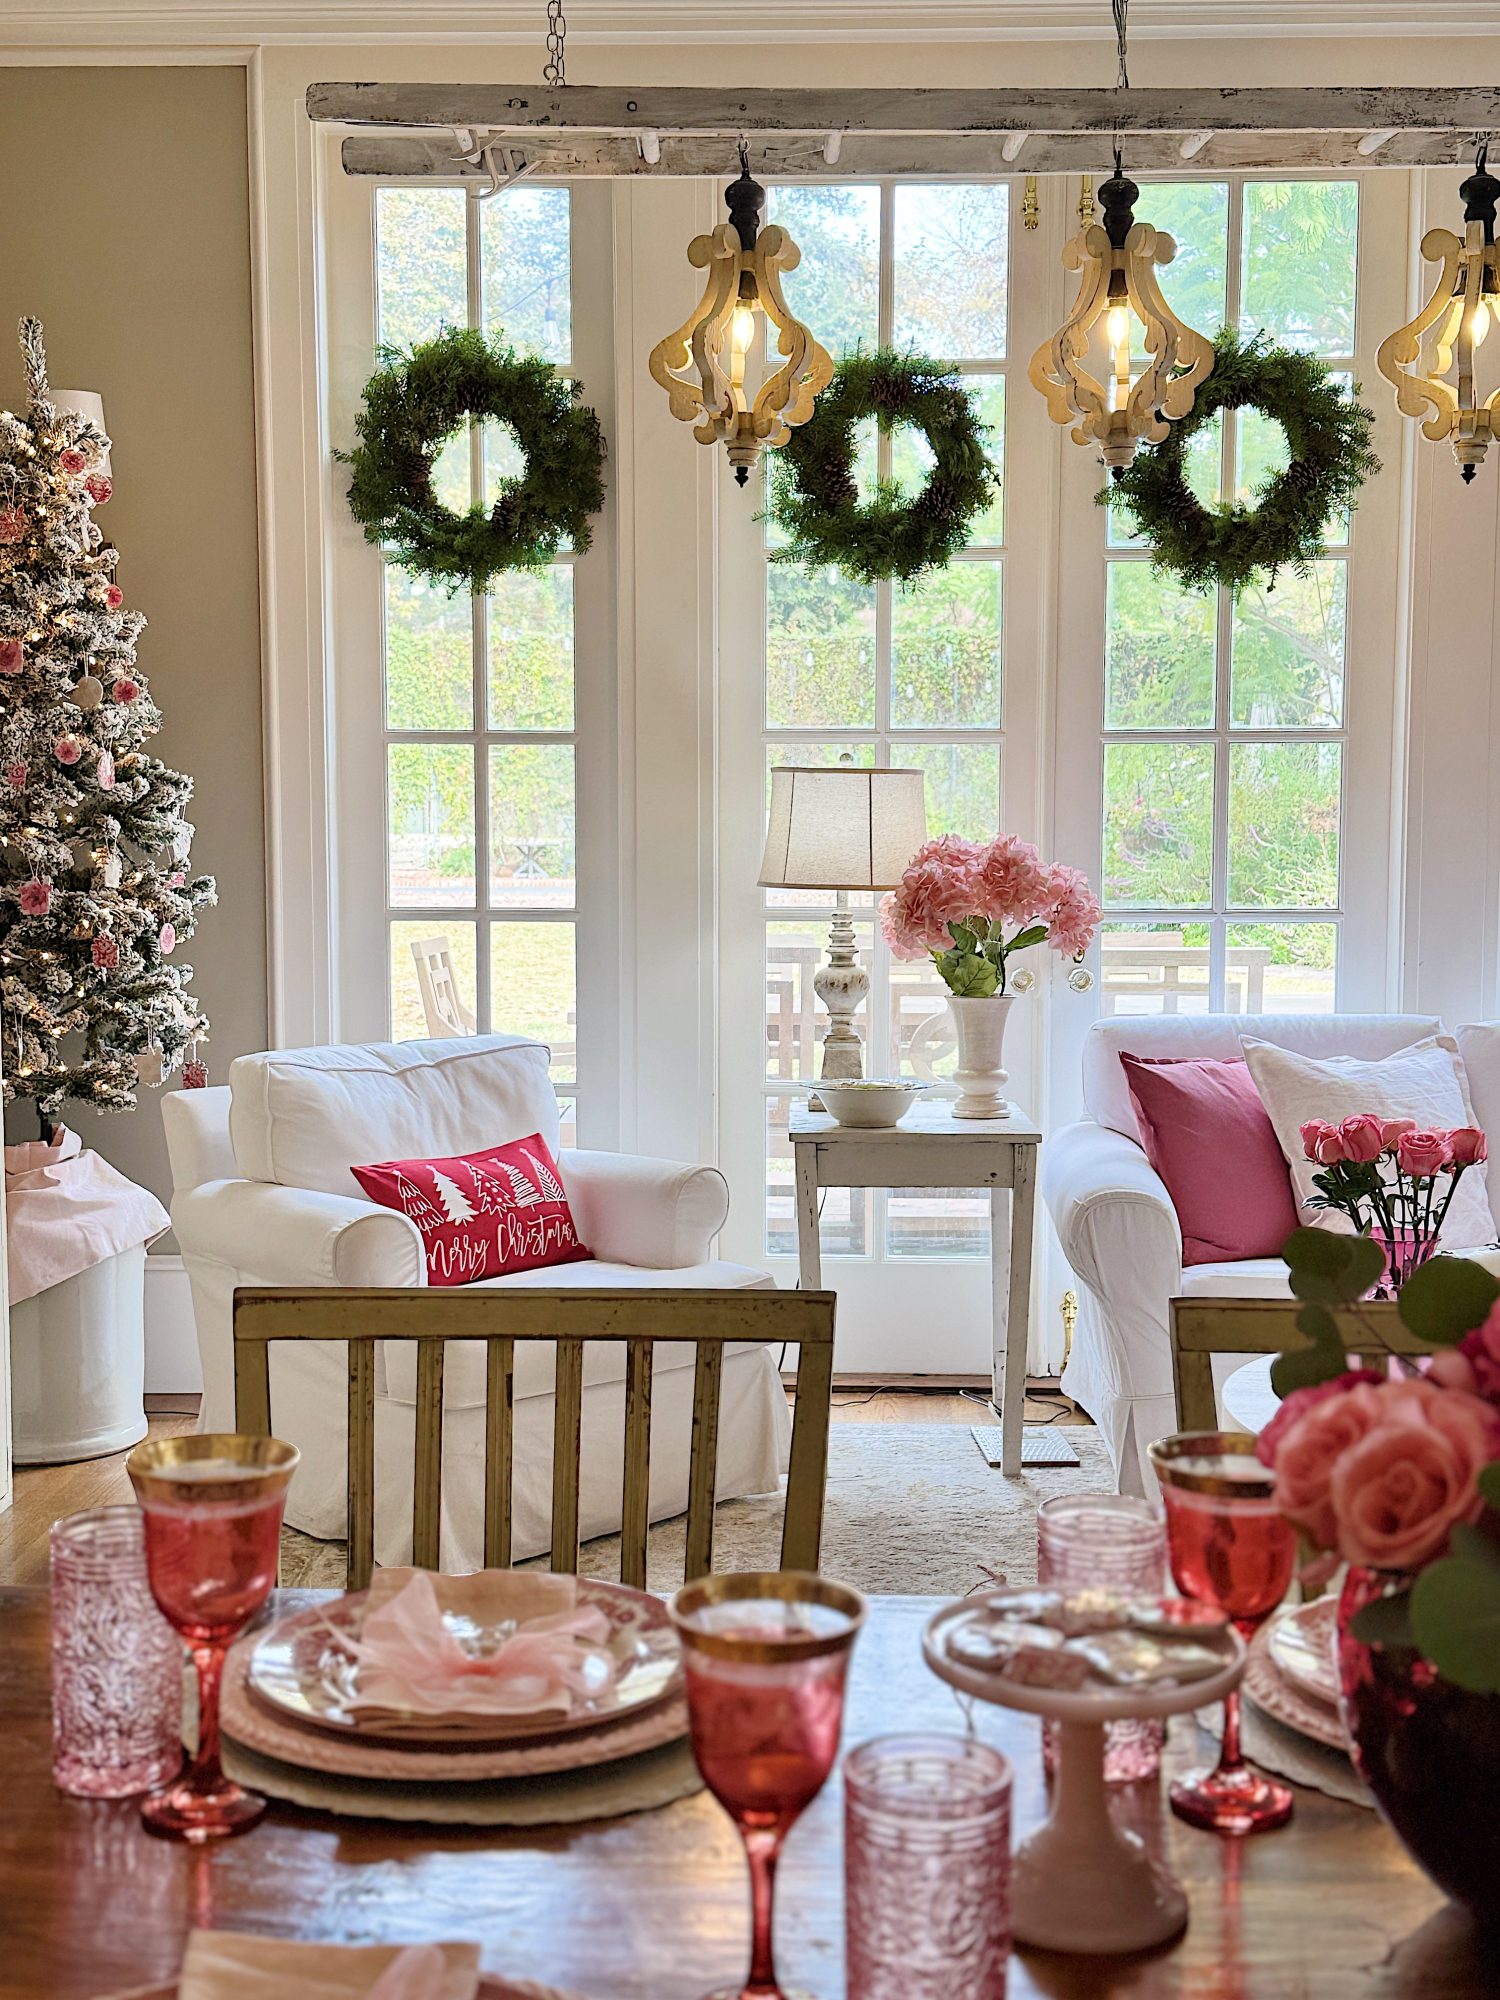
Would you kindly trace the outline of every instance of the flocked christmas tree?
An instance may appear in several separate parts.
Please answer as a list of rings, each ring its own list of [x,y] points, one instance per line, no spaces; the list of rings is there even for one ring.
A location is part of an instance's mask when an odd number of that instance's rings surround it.
[[[216,901],[213,879],[186,874],[193,827],[184,819],[192,782],[145,751],[162,720],[135,665],[135,644],[146,620],[126,606],[113,577],[117,558],[93,516],[110,497],[107,438],[81,415],[50,404],[41,324],[29,317],[20,324],[30,403],[25,417],[0,412],[0,1010],[5,1100],[32,1099],[46,1133],[69,1096],[100,1108],[130,1108],[139,1082],[155,1083],[181,1065],[187,1084],[205,1080],[195,1047],[208,1026],[190,991],[192,968],[174,957],[202,907]]]

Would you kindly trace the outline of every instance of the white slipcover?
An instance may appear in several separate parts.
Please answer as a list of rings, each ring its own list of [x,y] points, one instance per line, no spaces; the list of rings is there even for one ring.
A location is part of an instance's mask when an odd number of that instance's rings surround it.
[[[1168,1303],[1174,1296],[1285,1296],[1285,1268],[1274,1258],[1182,1268],[1182,1236],[1168,1192],[1143,1152],[1120,1051],[1153,1057],[1238,1059],[1242,1034],[1311,1056],[1381,1057],[1442,1031],[1439,1019],[1412,1015],[1200,1015],[1116,1017],[1096,1023],[1086,1035],[1082,1058],[1084,1099],[1090,1118],[1055,1133],[1041,1149],[1040,1186],[1066,1258],[1079,1281],[1079,1314],[1063,1387],[1092,1415],[1108,1445],[1121,1492],[1153,1491],[1146,1446],[1175,1427],[1168,1331]],[[1496,1033],[1491,1101],[1500,1107],[1500,1036]],[[1215,1358],[1216,1380],[1236,1364]]]
[[[240,1058],[231,1067],[229,1087],[168,1095],[163,1107],[174,1178],[173,1223],[191,1281],[205,1386],[201,1428],[233,1428],[232,1296],[237,1285],[425,1287],[422,1237],[409,1217],[369,1202],[348,1169],[358,1163],[464,1153],[541,1133],[555,1150],[559,1120],[544,1047],[511,1036],[394,1045],[300,1050]],[[727,1184],[714,1168],[571,1149],[557,1156],[578,1229],[595,1260],[486,1281],[496,1287],[770,1287],[769,1274],[710,1258],[711,1243],[727,1216]],[[333,1538],[345,1533],[346,1351],[333,1342],[272,1348],[272,1424],[303,1451],[287,1518],[306,1533]],[[774,1354],[749,1342],[726,1351],[719,1447],[719,1496],[774,1490],[786,1463],[791,1421]],[[465,1570],[482,1564],[483,1348],[465,1342],[445,1357],[443,1566]],[[376,1361],[377,1561],[409,1561],[415,1379],[414,1348],[393,1342]],[[553,1363],[550,1344],[517,1355],[513,1553],[518,1560],[549,1546]],[[609,1343],[587,1353],[581,1515],[585,1536],[618,1528],[623,1457],[623,1348]],[[653,1395],[652,1519],[685,1506],[694,1350],[676,1345],[658,1350]]]

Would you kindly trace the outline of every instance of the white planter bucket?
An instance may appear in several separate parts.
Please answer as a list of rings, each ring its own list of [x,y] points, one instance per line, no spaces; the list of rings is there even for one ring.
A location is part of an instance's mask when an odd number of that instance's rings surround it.
[[[114,1453],[134,1445],[148,1434],[143,1408],[145,1246],[123,1252],[11,1308],[10,1331],[14,1462],[21,1464],[71,1462]]]

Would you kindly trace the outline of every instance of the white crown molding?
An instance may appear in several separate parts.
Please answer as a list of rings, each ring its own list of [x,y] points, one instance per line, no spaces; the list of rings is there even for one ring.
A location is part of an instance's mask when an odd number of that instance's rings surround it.
[[[542,46],[542,0],[244,0],[0,0],[0,62],[28,62],[88,49],[101,59],[128,59],[140,49],[217,51],[219,60],[241,60],[257,46],[344,42],[366,44],[522,43]],[[1113,32],[1104,0],[570,0],[568,18],[574,49],[605,44],[780,42],[1110,41]],[[1500,35],[1500,0],[1137,0],[1131,21],[1131,39],[1258,39],[1266,36],[1357,40]]]

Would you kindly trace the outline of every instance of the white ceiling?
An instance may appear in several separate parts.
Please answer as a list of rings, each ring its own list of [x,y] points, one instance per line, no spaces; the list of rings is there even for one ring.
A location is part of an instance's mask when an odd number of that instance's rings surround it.
[[[544,0],[0,0],[0,53],[48,47],[130,47],[323,42],[538,41],[544,17]],[[571,0],[565,12],[575,43],[723,42],[742,39],[788,43],[828,41],[1110,40],[1112,31],[1107,0]],[[1360,39],[1500,34],[1500,0],[1134,0],[1130,17],[1131,43],[1160,38],[1293,36]]]

